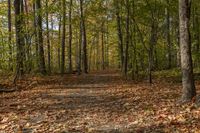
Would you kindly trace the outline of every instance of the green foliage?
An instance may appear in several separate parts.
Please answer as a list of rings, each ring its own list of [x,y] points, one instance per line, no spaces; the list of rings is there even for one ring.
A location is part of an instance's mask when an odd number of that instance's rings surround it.
[[[140,1],[130,0],[128,4],[123,0],[84,0],[84,10],[85,16],[88,47],[88,56],[91,57],[91,65],[95,71],[97,65],[101,66],[102,59],[101,55],[102,51],[101,40],[101,34],[103,33],[105,38],[104,42],[106,55],[105,57],[112,67],[118,69],[120,61],[118,41],[118,35],[116,17],[116,3],[119,3],[119,13],[121,21],[121,27],[124,45],[126,41],[126,7],[129,3],[131,8],[130,15],[130,30],[131,34],[129,48],[129,72],[136,71],[136,65],[138,71],[147,75],[149,58],[148,60],[148,51],[149,51],[152,34],[152,23],[155,22],[156,39],[156,43],[154,47],[153,58],[153,71],[166,69],[168,55],[166,37],[166,8],[169,8],[170,13],[170,33],[172,48],[171,50],[172,54],[172,68],[176,68],[177,61],[178,43],[178,0],[169,0],[169,6],[165,0],[138,0]],[[30,55],[26,54],[26,60],[23,62],[33,71],[37,71],[37,60],[38,60],[35,47],[37,40],[35,36],[35,24],[34,26],[35,15],[41,14],[43,18],[43,33],[45,56],[47,59],[47,30],[45,24],[46,23],[45,16],[47,11],[49,14],[49,26],[51,49],[52,67],[54,72],[59,72],[58,49],[60,48],[61,40],[59,33],[59,24],[63,21],[61,17],[62,11],[60,1],[49,0],[46,7],[46,1],[42,0],[42,9],[34,13],[33,6],[33,1],[27,1],[27,8],[28,10],[21,14],[21,20],[23,17],[24,23],[22,30],[25,35],[25,53],[30,52]],[[12,56],[10,56],[10,52],[8,40],[8,24],[7,11],[8,9],[6,0],[0,3],[0,39],[1,48],[0,51],[1,55],[0,62],[1,66],[0,69],[5,70],[7,69],[9,64],[15,65],[16,48],[15,41],[15,30],[14,23],[15,21],[13,5],[12,3],[12,43],[11,47],[12,51]],[[80,42],[80,14],[79,1],[73,1],[72,14],[72,29],[73,31],[72,50],[73,68],[76,69],[77,51],[77,46]],[[194,66],[199,68],[199,53],[196,49],[198,41],[195,37],[198,31],[194,23],[195,19],[192,19],[191,28],[193,47],[192,45],[193,53]],[[198,0],[194,0],[192,6],[196,10],[191,12],[192,13],[191,17],[196,17],[199,13],[199,9],[197,8],[199,4]],[[67,6],[66,21],[68,26],[68,19],[69,1],[66,2]],[[68,40],[68,28],[66,36]],[[9,58],[13,59],[9,63]],[[68,50],[68,45],[66,47]]]

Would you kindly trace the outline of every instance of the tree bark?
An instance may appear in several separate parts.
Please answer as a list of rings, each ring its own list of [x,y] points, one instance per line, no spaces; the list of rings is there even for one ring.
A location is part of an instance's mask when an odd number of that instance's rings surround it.
[[[62,17],[60,13],[59,15],[59,19],[58,17],[59,21],[59,25],[58,29],[59,27],[58,31],[59,29],[58,34],[58,40],[59,44],[57,50],[58,63],[58,67],[60,71],[61,69],[61,58],[60,54],[61,42],[61,22],[62,24],[61,20],[62,22]],[[60,7],[62,3],[59,1],[59,5]]]
[[[34,30],[34,34],[35,48],[35,57],[36,69],[39,70],[39,52],[38,48],[39,50],[37,35],[37,25],[36,10],[36,5],[34,1],[33,6],[33,15],[34,19],[33,24]]]
[[[69,68],[68,72],[71,73],[72,73],[72,4],[73,6],[72,0],[70,0],[69,11],[69,46],[68,51],[69,49],[68,53],[69,67]]]
[[[167,28],[166,29],[167,33],[166,31],[167,36],[167,40],[166,38],[167,41],[168,53],[167,55],[168,59],[168,69],[171,69],[172,56],[171,51],[171,44],[170,29],[170,12],[169,8],[170,6],[170,2],[171,1],[167,0],[167,5],[166,14]]]
[[[36,0],[37,17],[37,33],[38,41],[37,41],[39,48],[39,72],[42,74],[46,74],[45,61],[44,55],[43,40],[42,21],[42,15],[41,11],[42,13],[41,9],[42,11],[41,4],[41,0]]]
[[[176,38],[177,47],[176,52],[177,50],[176,56],[177,60],[176,58],[177,67],[180,68],[181,64],[180,66],[181,62],[180,51],[180,30],[179,29],[174,32],[176,32],[176,36],[177,40]],[[179,22],[176,22],[176,25],[174,26],[179,27]],[[177,21],[178,21],[178,20],[177,19]]]
[[[82,25],[81,27],[81,21],[79,25],[80,26],[79,30],[80,28],[79,35],[79,43],[78,54],[79,52],[78,61],[78,74],[80,75],[82,71],[82,27],[81,29]]]
[[[129,49],[130,33],[129,29],[130,17],[130,9],[129,0],[126,0],[127,15],[126,16],[126,45],[125,49],[124,64],[124,75],[127,76],[128,68],[128,61],[129,55],[128,51]]]
[[[21,13],[22,12],[21,7],[22,1],[20,0],[16,0],[14,1],[15,17],[15,24],[16,40],[17,51],[16,60],[16,73],[14,81],[15,84],[16,82],[16,80],[23,75],[23,55],[22,57],[23,53],[23,37],[22,33],[23,34],[22,30],[23,30],[22,26],[22,22]]]
[[[121,25],[121,20],[120,13],[119,4],[117,0],[113,1],[115,2],[116,10],[116,16],[117,26],[118,38],[118,42],[119,52],[120,60],[121,70],[123,70],[124,62],[124,57],[123,52],[124,54],[123,41],[123,37]]]
[[[104,42],[104,23],[103,21],[102,25],[101,29],[102,27],[101,31],[102,29],[101,34],[101,42],[102,54],[101,52],[102,56],[102,70],[106,69],[105,68],[105,53],[104,46],[105,48],[104,44],[105,40]]]
[[[61,73],[63,76],[65,69],[64,71],[65,65],[65,48],[66,34],[66,0],[62,0],[62,6],[63,4],[62,10],[63,8],[62,14],[63,12],[62,28],[62,35],[61,50],[62,48],[61,53]]]
[[[190,21],[190,15],[191,1],[189,0],[179,0],[179,12],[180,30],[180,41],[181,59],[182,78],[182,87],[183,85],[182,92],[182,96],[181,101],[183,102],[187,102],[191,100],[196,95],[196,91],[195,86],[193,74],[192,56],[191,55],[191,41],[189,25]]]
[[[82,59],[83,57],[83,69],[84,73],[88,73],[88,66],[87,51],[87,40],[86,31],[85,22],[85,18],[83,8],[83,4],[84,0],[80,0],[80,6],[81,18],[81,22],[82,36],[82,42],[83,52],[82,57],[83,55]]]
[[[100,40],[100,33],[97,34],[96,48],[96,69],[99,70],[100,60],[99,62],[100,55],[100,51],[99,47],[101,46],[99,46]]]
[[[79,45],[80,47],[79,42],[80,44],[79,39],[79,34],[78,30],[75,30],[76,39],[76,43],[75,54],[75,59],[76,69],[77,73],[79,69]]]
[[[9,35],[8,39],[9,47],[9,69],[12,70],[13,70],[12,61],[12,30],[11,15],[11,0],[8,0],[8,29]]]
[[[46,0],[46,26],[47,30],[46,28],[47,32],[47,53],[48,55],[47,54],[48,58],[47,62],[49,63],[47,63],[48,65],[47,64],[48,68],[48,72],[51,73],[51,55],[50,46],[50,42],[49,27],[49,17],[48,4],[48,0]]]
[[[149,50],[149,54],[148,58],[150,59],[148,59],[149,63],[148,61],[149,65],[149,82],[151,85],[153,81],[152,80],[152,71],[154,62],[153,57],[154,45],[155,47],[156,43],[157,39],[156,41],[157,31],[156,30],[157,26],[156,26],[154,18],[153,18],[151,26],[151,34],[150,43]]]
[[[25,53],[25,57],[24,55],[25,59],[25,68],[27,69],[25,69],[27,73],[31,73],[30,72],[32,68],[32,64],[31,51],[31,45],[32,37],[31,33],[29,29],[30,23],[27,17],[25,17],[24,25],[25,29],[24,37],[25,43],[25,47],[24,49]],[[29,14],[29,6],[27,2],[27,0],[21,0],[24,2],[25,16],[28,16]]]

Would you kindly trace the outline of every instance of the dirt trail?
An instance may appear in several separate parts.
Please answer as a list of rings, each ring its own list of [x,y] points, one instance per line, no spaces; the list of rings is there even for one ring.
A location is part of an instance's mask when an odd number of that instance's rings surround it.
[[[32,78],[32,84],[22,91],[8,94],[0,94],[0,133],[17,132],[20,126],[24,133],[32,132],[36,133],[40,132],[45,133],[55,132],[59,133],[76,132],[114,132],[112,133],[121,132],[168,132],[175,131],[180,132],[189,130],[195,122],[198,128],[198,117],[194,119],[190,117],[199,112],[196,111],[187,113],[183,111],[188,107],[180,107],[175,105],[181,85],[177,84],[158,83],[151,86],[145,83],[136,83],[124,81],[117,72],[102,72],[100,73],[94,73],[80,76],[74,75],[67,75],[63,77],[57,76],[51,76],[43,78]],[[193,124],[187,123],[187,120],[191,120]]]

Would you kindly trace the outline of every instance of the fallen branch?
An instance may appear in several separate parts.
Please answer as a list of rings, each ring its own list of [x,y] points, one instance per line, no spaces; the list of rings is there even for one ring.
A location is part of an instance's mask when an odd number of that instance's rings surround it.
[[[16,91],[16,89],[14,88],[9,88],[2,85],[0,85],[0,93],[8,93]]]

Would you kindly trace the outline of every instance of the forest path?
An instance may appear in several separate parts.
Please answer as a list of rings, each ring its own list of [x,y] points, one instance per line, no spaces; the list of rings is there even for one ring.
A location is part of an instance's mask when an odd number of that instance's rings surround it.
[[[25,90],[7,94],[0,94],[0,133],[6,133],[18,131],[21,125],[22,130],[27,133],[36,132],[34,133],[41,132],[45,133],[54,132],[60,133],[63,132],[103,132],[114,132],[112,133],[121,132],[165,132],[178,131],[182,132],[194,126],[186,121],[191,120],[196,126],[192,129],[198,128],[199,118],[190,117],[199,112],[194,111],[189,113],[184,111],[189,107],[178,106],[175,104],[180,91],[180,84],[160,82],[156,83],[151,86],[146,83],[135,83],[132,81],[124,81],[117,72],[103,71],[105,72],[94,73],[78,76],[77,75],[53,76],[27,79],[31,85],[27,85]]]

